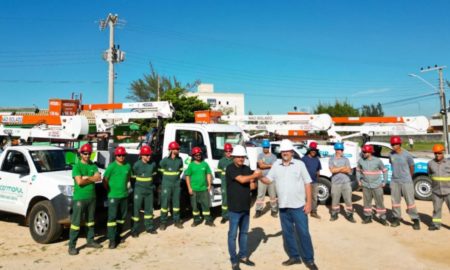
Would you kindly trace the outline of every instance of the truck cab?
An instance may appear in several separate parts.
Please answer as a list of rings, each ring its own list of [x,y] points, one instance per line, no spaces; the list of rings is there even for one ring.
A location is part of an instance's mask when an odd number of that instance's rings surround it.
[[[73,191],[73,180],[71,176],[71,167],[66,165],[64,152],[61,148],[49,146],[9,146],[0,154],[0,211],[10,212],[25,217],[25,223],[29,225],[32,238],[39,243],[49,243],[57,239],[60,235],[64,226],[70,224],[70,214]]]

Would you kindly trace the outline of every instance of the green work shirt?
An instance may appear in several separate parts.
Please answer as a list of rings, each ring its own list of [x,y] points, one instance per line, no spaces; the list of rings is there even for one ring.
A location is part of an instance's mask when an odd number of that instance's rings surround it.
[[[128,163],[120,165],[116,162],[112,162],[107,168],[103,176],[108,179],[109,190],[108,194],[108,198],[126,198],[128,195],[128,191],[127,186],[128,180],[131,174],[131,167]]]
[[[172,183],[179,182],[180,178],[180,174],[182,173],[183,169],[183,162],[181,158],[177,157],[173,159],[169,157],[166,157],[160,161],[160,166],[159,170],[162,174],[163,176],[162,181],[165,182],[170,182]]]
[[[211,174],[211,170],[209,166],[205,161],[201,161],[200,164],[194,161],[189,164],[189,165],[185,172],[185,176],[190,176],[190,181],[191,187],[193,191],[204,191],[208,189],[207,180],[207,174]]]
[[[217,170],[216,170],[219,174],[221,179],[224,180],[225,180],[226,176],[226,169],[228,166],[229,165],[233,163],[233,159],[232,158],[222,157],[219,161]]]
[[[133,176],[136,178],[135,187],[149,188],[153,187],[153,178],[156,173],[156,165],[155,163],[151,161],[147,163],[142,162],[142,160],[138,160],[133,166]]]
[[[74,179],[74,189],[73,200],[77,201],[80,200],[91,199],[96,197],[95,188],[95,183],[90,183],[86,185],[79,186],[75,180],[75,176],[92,176],[98,172],[98,167],[94,164],[90,162],[87,164],[81,162],[77,162],[79,163],[74,164],[72,170],[72,176]]]

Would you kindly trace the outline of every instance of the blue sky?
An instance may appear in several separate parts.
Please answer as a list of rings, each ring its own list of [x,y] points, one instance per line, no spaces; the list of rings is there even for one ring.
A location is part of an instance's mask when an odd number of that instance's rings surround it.
[[[420,73],[420,68],[435,65],[450,65],[450,2],[446,1],[42,1],[23,1],[1,0],[0,5],[0,35],[2,40],[0,50],[0,106],[30,106],[35,104],[42,108],[47,108],[49,98],[69,98],[72,92],[83,93],[84,103],[107,103],[107,63],[101,59],[102,52],[108,48],[109,31],[99,31],[98,21],[111,13],[117,13],[124,24],[119,26],[116,32],[116,43],[126,52],[127,60],[115,66],[117,75],[115,97],[115,102],[126,102],[130,83],[148,73],[150,61],[161,75],[172,76],[185,83],[197,80],[214,84],[216,92],[246,93],[246,110],[259,114],[281,114],[293,110],[294,106],[304,110],[311,110],[320,102],[327,103],[345,99],[356,107],[381,101],[387,115],[430,115],[438,111],[439,100],[437,95],[400,102],[391,102],[435,92],[431,87],[407,74],[415,73],[438,87],[438,72]],[[448,78],[449,69],[445,69],[443,78]]]

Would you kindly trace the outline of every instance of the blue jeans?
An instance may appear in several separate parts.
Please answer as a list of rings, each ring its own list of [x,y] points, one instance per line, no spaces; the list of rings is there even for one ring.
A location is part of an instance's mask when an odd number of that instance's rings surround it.
[[[281,208],[279,209],[283,238],[288,254],[289,258],[300,258],[300,256],[305,263],[314,262],[314,252],[311,239],[309,232],[308,221],[308,217],[303,211],[303,207],[298,208]],[[296,239],[298,237],[300,241],[300,251],[298,248]],[[297,236],[296,238],[295,232]]]
[[[234,264],[238,263],[239,258],[243,258],[247,257],[247,245],[249,225],[249,211],[244,211],[238,212],[228,211],[229,220],[228,243],[228,248],[230,256],[231,263]],[[239,254],[236,253],[236,240],[238,232],[239,228]]]

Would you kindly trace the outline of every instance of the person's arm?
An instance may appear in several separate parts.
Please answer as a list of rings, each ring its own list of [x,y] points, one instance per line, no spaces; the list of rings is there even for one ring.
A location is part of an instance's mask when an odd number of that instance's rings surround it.
[[[304,210],[303,210],[305,214],[309,214],[311,212],[312,208],[312,189],[311,184],[312,180],[306,167],[304,164],[299,165],[301,166],[300,170],[301,178],[302,179],[304,183],[305,193],[305,199],[306,199],[305,203]]]
[[[341,172],[341,167],[336,167],[332,161],[333,160],[329,159],[329,168],[332,174],[336,174]]]
[[[407,160],[410,170],[411,177],[412,176],[414,175],[414,160],[412,156],[410,155],[408,155]]]
[[[249,183],[253,181],[253,180],[258,178],[261,177],[262,174],[260,170],[255,170],[252,175],[246,175],[248,176],[240,175],[239,175],[236,177],[235,178],[236,181],[242,184]]]
[[[259,169],[266,170],[264,169],[269,169],[273,166],[271,164],[267,164],[262,160],[258,160],[257,164]]]
[[[212,171],[208,164],[205,161],[206,166],[206,170],[207,176],[206,174],[207,179],[208,191],[212,190],[211,189],[212,179]]]
[[[275,178],[275,173],[276,167],[272,167],[267,174],[267,175],[260,178],[259,179],[262,183],[266,185],[270,185]]]
[[[379,160],[379,169],[382,171],[383,177],[382,183],[381,187],[385,187],[386,182],[387,182],[388,175],[388,171],[381,160]]]
[[[103,179],[103,184],[105,189],[109,192],[109,180],[111,173],[111,166],[112,165],[108,166],[105,172]]]
[[[358,162],[356,170],[356,179],[358,183],[359,187],[360,186],[362,185],[361,180],[362,176],[361,169],[362,171],[362,167],[360,163],[361,162]]]
[[[187,187],[188,189],[189,194],[192,195],[193,193],[190,182],[190,176],[186,175],[186,179],[185,177]]]

